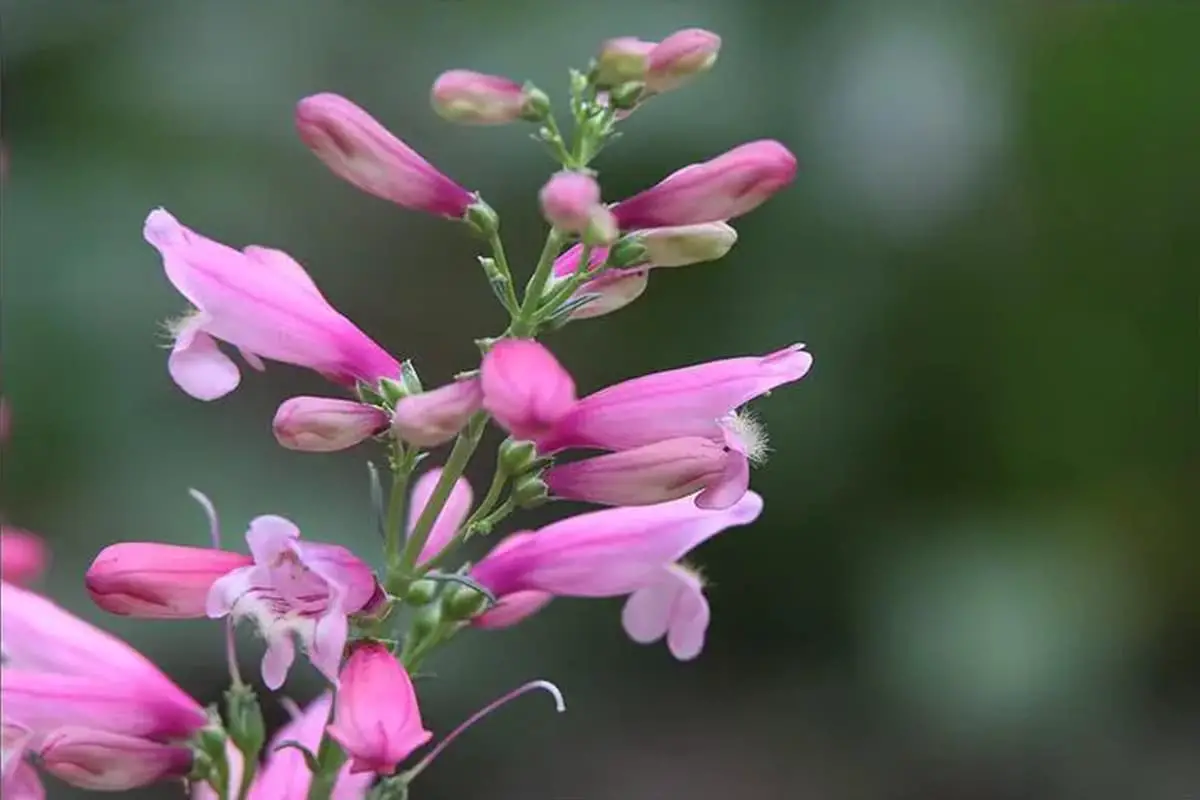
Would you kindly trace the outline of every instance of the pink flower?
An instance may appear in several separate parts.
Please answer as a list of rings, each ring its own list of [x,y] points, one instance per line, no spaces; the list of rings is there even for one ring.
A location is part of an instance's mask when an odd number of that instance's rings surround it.
[[[177,687],[148,660],[125,643],[81,620],[44,597],[6,582],[0,582],[0,646],[5,662],[1,673],[26,672],[36,676],[48,673],[52,678],[72,676],[94,680],[111,680],[114,675],[122,676],[121,687],[138,692],[162,706],[174,709],[169,716],[185,722],[203,724],[204,716],[194,700]],[[1,711],[7,718],[13,709],[6,705]]]
[[[392,422],[392,429],[396,436],[405,442],[426,448],[434,447],[444,443],[455,437],[482,405],[482,392],[478,378],[470,378],[456,381],[433,390],[404,397],[395,404]]]
[[[581,285],[572,297],[577,298],[587,295],[599,295],[593,301],[581,307],[570,315],[572,319],[587,319],[616,311],[638,298],[647,287],[649,272],[651,268],[684,266],[719,259],[728,253],[737,240],[737,232],[723,221],[691,225],[649,229],[631,233],[628,238],[645,250],[643,258],[631,268],[612,269]],[[554,262],[552,284],[566,279],[577,271],[582,254],[582,245],[577,244],[566,251]],[[609,254],[609,248],[595,248],[589,260],[589,271],[604,264]]]
[[[727,220],[740,216],[756,208],[793,180],[797,169],[796,159],[781,143],[771,140],[760,140],[741,145],[709,161],[690,165],[673,173],[654,186],[613,206],[612,211],[622,230],[686,225]]]
[[[655,93],[661,93],[678,87],[711,68],[717,58],[722,39],[716,34],[702,29],[693,28],[679,31],[669,36],[652,49],[648,54],[645,81],[648,90]]]
[[[594,210],[601,204],[601,194],[599,185],[592,177],[581,173],[569,171],[561,171],[554,174],[542,188],[539,195],[543,215],[550,224],[570,233],[581,233],[588,225]]]
[[[475,199],[474,195],[451,180],[396,137],[364,110],[349,100],[336,94],[322,93],[301,99],[296,109],[296,125],[301,139],[335,174],[364,191],[404,207],[452,218],[462,218]]]
[[[645,77],[649,61],[649,55],[657,45],[657,42],[644,41],[634,37],[627,36],[610,39],[603,43],[596,59],[595,68],[595,78],[597,85],[609,87],[632,81],[639,81]]]
[[[373,384],[381,377],[397,377],[401,371],[396,361],[328,303],[299,264],[281,251],[251,246],[240,252],[190,231],[162,208],[148,215],[144,230],[145,239],[161,253],[168,279],[196,309],[173,327],[174,345],[167,364],[173,380],[187,393],[201,400],[213,400],[234,390],[241,379],[235,362],[218,348],[217,339],[237,347],[252,368],[262,369],[262,358],[310,368],[338,383],[352,387],[358,379]]]
[[[32,739],[32,735],[11,725],[6,725],[0,732],[0,796],[6,800],[45,800],[45,790],[37,773],[31,764],[26,759],[29,743]]]
[[[731,527],[748,525],[760,515],[763,504],[760,495],[748,492],[732,506],[719,510],[699,509],[691,497],[651,506],[622,507],[582,514],[553,523],[535,532],[518,534],[505,540],[469,572],[472,578],[493,592],[501,601],[501,607],[486,612],[476,622],[483,627],[500,627],[489,617],[502,607],[507,597],[520,596],[521,610],[536,609],[545,596],[530,595],[534,591],[558,597],[607,597],[629,595],[633,611],[626,611],[626,625],[632,637],[639,641],[651,640],[669,629],[668,643],[677,658],[688,659],[700,652],[709,617],[698,580],[683,581],[676,563],[689,552],[713,536]],[[677,600],[664,609],[661,600],[667,593]]]
[[[334,452],[352,447],[386,428],[388,421],[387,416],[382,410],[356,401],[332,398],[302,396],[288,399],[278,407],[273,423],[273,431],[278,442],[288,449],[311,452]]]
[[[40,537],[26,531],[12,527],[1,527],[0,532],[0,579],[14,583],[25,584],[38,578],[44,570],[48,559],[48,552]]]
[[[798,344],[766,355],[732,358],[651,374],[617,384],[580,399],[567,412],[557,416],[551,430],[538,441],[540,452],[550,452],[572,447],[593,447],[612,450],[624,450],[676,437],[701,436],[722,443],[730,432],[752,438],[758,431],[738,429],[752,426],[752,420],[732,415],[740,406],[782,385],[801,379],[811,367],[812,357]],[[537,373],[527,373],[529,383],[547,382],[557,386],[561,379],[551,373],[562,366],[545,361]],[[537,385],[525,387],[526,394],[534,395],[544,390]]]
[[[332,706],[332,695],[326,692],[313,701],[307,708],[278,731],[265,748],[265,759],[251,786],[247,800],[306,800],[311,782],[311,774],[301,752],[292,747],[278,749],[286,742],[296,742],[313,753],[317,752]],[[371,786],[374,775],[350,775],[350,764],[345,764],[341,770],[334,787],[332,800],[364,800]],[[231,747],[229,754],[231,763],[230,796],[235,798],[243,767],[240,754]],[[208,784],[196,784],[192,791],[192,800],[217,800],[217,795]]]
[[[423,564],[441,552],[450,541],[468,517],[473,501],[473,493],[470,485],[466,479],[460,477],[452,488],[449,496],[434,522],[429,535],[417,560],[418,565]],[[427,504],[441,476],[441,468],[426,471],[416,482],[412,490],[409,507],[408,528],[410,533]]]
[[[340,687],[335,700],[334,722],[329,727],[329,733],[344,749],[351,760],[351,771],[355,773],[372,771],[382,775],[390,775],[409,754],[429,741],[432,735],[422,724],[414,687],[404,667],[381,642],[367,641],[355,647],[341,672]]]
[[[206,617],[206,597],[217,580],[233,571],[254,564],[250,556],[225,550],[147,542],[125,542],[108,546],[99,553],[85,575],[87,590],[98,607],[115,614],[143,618],[180,619]]]
[[[483,392],[483,407],[517,439],[534,439],[548,434],[575,404],[575,386],[571,377],[544,346],[532,340],[506,339],[495,343],[482,361],[480,379]]]
[[[551,467],[544,475],[544,480],[553,494],[561,498],[610,505],[650,505],[697,494],[696,503],[700,508],[720,508],[733,505],[748,489],[749,473],[741,468],[746,459],[725,445],[703,437],[681,437]]]
[[[453,122],[478,125],[492,125],[509,123],[521,119],[529,96],[521,85],[507,78],[460,69],[443,72],[432,85],[431,98],[434,110],[442,117]]]
[[[299,638],[311,661],[330,681],[335,681],[348,633],[348,615],[362,611],[374,601],[379,590],[372,569],[345,548],[337,545],[300,542],[300,531],[293,522],[278,516],[259,516],[251,522],[246,538],[255,563],[233,571],[214,582],[207,599],[207,615],[217,619],[231,614],[236,618],[252,617],[268,643],[262,666],[263,681],[272,691],[282,686],[295,655],[293,635]]]
[[[97,791],[126,791],[165,779],[185,776],[192,768],[192,754],[188,748],[156,742],[148,739],[86,728],[64,727],[56,730],[43,739],[36,752],[45,770],[74,786]]]

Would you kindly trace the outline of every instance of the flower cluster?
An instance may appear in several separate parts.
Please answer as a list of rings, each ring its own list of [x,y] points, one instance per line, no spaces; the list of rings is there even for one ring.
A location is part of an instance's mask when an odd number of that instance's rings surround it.
[[[211,402],[235,390],[242,376],[232,350],[254,371],[273,361],[312,369],[337,387],[329,396],[288,398],[279,407],[272,425],[278,443],[297,452],[337,452],[370,440],[386,451],[391,490],[376,480],[374,498],[385,544],[381,569],[342,546],[309,539],[289,518],[265,514],[248,522],[245,553],[222,547],[215,510],[196,492],[211,518],[211,547],[125,541],[102,549],[85,575],[93,602],[110,613],[144,619],[223,618],[232,644],[232,625],[250,621],[265,641],[260,677],[270,691],[281,688],[300,653],[331,687],[267,743],[257,698],[230,658],[232,684],[224,706],[203,710],[131,650],[15,585],[4,583],[4,666],[5,796],[33,797],[27,750],[52,772],[83,787],[121,788],[187,774],[194,798],[399,798],[442,748],[482,716],[527,689],[548,689],[563,708],[557,687],[535,680],[486,707],[402,770],[434,737],[423,725],[412,675],[430,654],[463,630],[493,631],[520,623],[557,598],[626,597],[621,624],[636,643],[664,640],[672,656],[685,661],[701,654],[711,614],[703,577],[683,560],[707,539],[757,520],[764,500],[750,489],[751,468],[767,454],[766,432],[746,404],[807,374],[813,360],[801,344],[655,372],[585,394],[540,337],[568,324],[612,313],[643,295],[651,270],[718,260],[737,243],[732,223],[793,181],[797,160],[780,142],[744,143],[708,161],[683,167],[628,199],[606,203],[593,163],[627,116],[713,67],[721,38],[690,28],[653,43],[627,37],[605,42],[587,70],[570,72],[570,135],[561,132],[548,95],[532,85],[464,70],[447,71],[432,84],[432,107],[448,121],[477,125],[529,122],[557,165],[537,197],[550,232],[520,291],[500,235],[499,214],[480,197],[435,167],[350,100],[327,92],[302,99],[295,110],[298,136],[335,175],[385,201],[460,223],[488,249],[479,265],[508,318],[506,330],[477,339],[481,356],[448,384],[426,388],[412,359],[398,358],[330,304],[302,265],[281,250],[260,246],[230,247],[194,231],[162,208],[149,213],[143,232],[188,308],[172,325],[168,373],[184,393]],[[558,500],[582,501],[602,507],[503,537],[475,564],[455,559],[463,542],[492,534],[513,512]],[[490,424],[504,432],[490,485],[479,498],[462,476]],[[6,542],[5,582],[28,571],[19,545]],[[439,466],[420,469],[429,455],[448,445]]]

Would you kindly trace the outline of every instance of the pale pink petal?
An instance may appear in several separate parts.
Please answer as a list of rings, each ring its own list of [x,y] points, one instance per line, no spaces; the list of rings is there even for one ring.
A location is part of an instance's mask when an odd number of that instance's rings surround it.
[[[750,464],[744,453],[730,451],[724,461],[724,470],[719,479],[709,485],[696,496],[696,504],[698,508],[719,510],[730,507],[743,497],[749,488],[750,478]]]
[[[344,610],[350,613],[356,613],[366,607],[374,597],[377,587],[375,574],[371,567],[344,546],[322,543],[298,542],[295,546],[301,564],[328,585],[331,597],[339,599]]]
[[[247,566],[233,571],[215,581],[207,594],[206,599],[205,614],[212,619],[221,618],[231,613],[237,604],[249,591],[253,583],[253,578],[258,568],[253,566]]]
[[[649,644],[659,640],[665,636],[669,626],[671,609],[675,601],[676,587],[673,581],[656,580],[630,594],[622,610],[622,623],[625,631],[632,640],[640,644]]]
[[[243,248],[243,252],[249,259],[283,279],[323,300],[324,298],[315,283],[304,268],[288,254],[277,249],[254,245]]]
[[[622,621],[625,632],[637,643],[648,644],[666,637],[670,651],[678,660],[690,660],[701,652],[710,616],[709,608],[700,579],[681,565],[673,564],[665,569],[653,580],[630,595],[623,610]]]
[[[673,607],[667,637],[667,643],[670,651],[678,660],[685,661],[693,659],[699,655],[703,648],[710,619],[710,608],[702,590],[700,582],[695,576],[678,567],[675,568],[683,573],[680,578],[684,583]]]
[[[266,367],[264,362],[259,356],[252,352],[240,347],[238,349],[239,353],[250,367],[257,371],[261,372],[265,371]]]
[[[348,621],[345,613],[333,606],[327,613],[317,620],[308,649],[310,659],[314,666],[332,682],[336,684],[338,679],[338,672],[348,635]]]
[[[262,515],[252,520],[246,535],[246,539],[256,564],[265,565],[271,564],[282,555],[293,551],[294,545],[300,537],[300,529],[288,519],[275,515]]]
[[[175,383],[188,394],[197,399],[208,401],[219,398],[236,389],[240,381],[240,373],[234,361],[220,350],[215,340],[200,328],[204,323],[203,317],[197,316],[188,321],[177,333],[175,342],[168,360],[168,371]]]
[[[295,647],[290,632],[284,631],[278,634],[268,636],[266,649],[261,666],[261,672],[265,686],[273,691],[279,689],[286,680],[287,674],[295,660]]]
[[[417,561],[418,566],[439,553],[456,533],[469,514],[473,501],[473,493],[469,482],[464,478],[459,478],[452,489],[450,495],[438,516],[432,528],[428,539]],[[441,469],[437,468],[426,472],[416,481],[411,494],[408,523],[408,530],[411,531],[421,513],[428,503],[430,497],[441,475]]]

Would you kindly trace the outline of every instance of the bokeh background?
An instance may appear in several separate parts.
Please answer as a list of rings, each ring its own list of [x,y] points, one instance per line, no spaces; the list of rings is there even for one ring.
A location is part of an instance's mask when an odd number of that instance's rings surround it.
[[[55,555],[44,590],[81,615],[127,637],[202,701],[215,701],[226,683],[218,624],[116,620],[89,605],[80,577],[101,546],[128,538],[204,544],[207,528],[189,486],[213,497],[232,547],[255,514],[284,513],[311,535],[375,552],[365,466],[370,448],[324,456],[284,451],[268,423],[282,398],[329,391],[319,377],[277,364],[211,405],[186,398],[167,378],[160,322],[183,309],[139,231],[147,211],[160,205],[217,240],[283,247],[304,263],[337,306],[435,383],[474,365],[473,337],[498,332],[502,319],[474,262],[476,244],[456,225],[403,211],[338,181],[297,141],[290,114],[299,97],[327,89],[355,98],[419,151],[500,209],[516,264],[533,261],[543,236],[534,196],[552,165],[521,128],[454,128],[428,109],[427,88],[440,71],[459,66],[531,79],[561,99],[568,65],[583,66],[602,38],[629,33],[652,39],[693,24],[719,31],[725,45],[714,73],[638,112],[599,162],[606,199],[620,199],[682,166],[753,138],[780,138],[800,156],[802,171],[791,189],[737,223],[742,241],[722,262],[654,275],[647,295],[618,314],[566,328],[551,341],[585,391],[644,372],[807,341],[817,361],[808,378],[757,403],[776,452],[753,482],[769,500],[761,523],[711,541],[696,556],[712,583],[713,623],[704,657],[685,666],[623,637],[618,602],[562,601],[510,632],[462,635],[429,664],[439,676],[420,685],[427,721],[439,733],[503,691],[536,676],[557,680],[569,698],[565,716],[536,696],[506,709],[456,744],[414,787],[414,797],[573,800],[777,799],[832,800],[1190,800],[1200,793],[1200,637],[1196,484],[1200,146],[1200,5],[1192,3],[783,3],[776,0],[283,2],[2,0],[3,138],[9,157],[3,196],[2,386],[14,416],[3,464],[4,518],[47,536]],[[286,692],[306,701],[320,686],[298,668]],[[261,646],[246,636],[241,661],[253,675]],[[162,787],[129,797],[178,796]],[[79,796],[57,784],[50,797]]]

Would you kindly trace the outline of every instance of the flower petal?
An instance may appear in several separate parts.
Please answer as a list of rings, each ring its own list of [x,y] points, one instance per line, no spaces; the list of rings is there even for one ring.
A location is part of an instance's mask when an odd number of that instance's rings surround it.
[[[201,329],[206,319],[199,314],[186,322],[176,335],[176,340],[168,360],[168,371],[175,383],[189,395],[200,400],[209,401],[217,399],[233,391],[240,383],[240,373],[235,362],[220,350],[215,340]]]
[[[266,649],[261,666],[261,672],[265,685],[273,691],[278,690],[286,680],[287,674],[295,660],[295,648],[290,631],[283,630],[276,634],[268,636]]]
[[[452,538],[469,514],[473,501],[473,493],[469,482],[464,478],[459,478],[452,489],[450,495],[434,523],[427,541],[417,561],[418,566],[438,554]],[[441,468],[426,471],[416,482],[412,490],[407,530],[411,531],[420,515],[426,506],[441,475]]]

